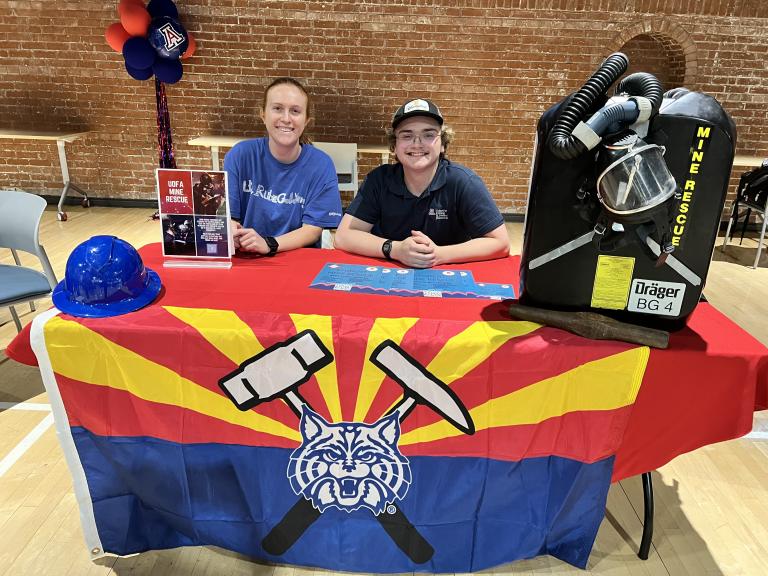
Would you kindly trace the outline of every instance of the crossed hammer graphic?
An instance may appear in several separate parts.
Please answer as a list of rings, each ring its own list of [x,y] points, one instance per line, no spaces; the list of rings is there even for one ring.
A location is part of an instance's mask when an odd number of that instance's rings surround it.
[[[304,330],[293,337],[272,346],[242,363],[239,368],[220,379],[218,384],[237,407],[244,411],[277,398],[283,399],[297,416],[301,417],[303,405],[309,407],[297,389],[311,378],[313,374],[333,361],[333,356],[312,330]],[[470,414],[453,391],[391,340],[384,340],[371,354],[369,360],[403,388],[404,396],[387,414],[397,413],[401,423],[417,404],[428,406],[465,434],[473,434],[475,430]],[[394,502],[375,517],[396,545],[416,564],[429,562],[435,551]],[[262,546],[266,552],[278,556],[284,554],[322,513],[302,496],[262,541]]]

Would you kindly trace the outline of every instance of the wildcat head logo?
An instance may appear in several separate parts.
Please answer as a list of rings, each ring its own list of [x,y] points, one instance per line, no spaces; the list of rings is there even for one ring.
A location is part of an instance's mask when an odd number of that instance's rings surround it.
[[[291,455],[287,474],[294,492],[307,498],[321,512],[332,506],[344,511],[351,512],[360,508],[368,508],[378,516],[388,505],[404,498],[411,483],[411,470],[408,460],[399,451],[397,444],[400,434],[398,414],[391,414],[372,424],[343,422],[331,424],[305,405],[299,426],[304,441]]]

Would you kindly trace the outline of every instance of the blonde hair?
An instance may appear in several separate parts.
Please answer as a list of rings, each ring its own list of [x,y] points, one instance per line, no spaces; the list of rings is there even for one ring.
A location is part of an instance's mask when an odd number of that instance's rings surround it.
[[[298,89],[301,93],[305,95],[307,102],[306,110],[307,124],[304,131],[301,135],[299,140],[301,144],[311,144],[311,138],[306,132],[309,122],[312,118],[312,101],[309,94],[301,82],[291,77],[280,77],[273,80],[264,91],[261,109],[262,114],[265,113],[269,91],[273,88],[280,85],[291,85]]]

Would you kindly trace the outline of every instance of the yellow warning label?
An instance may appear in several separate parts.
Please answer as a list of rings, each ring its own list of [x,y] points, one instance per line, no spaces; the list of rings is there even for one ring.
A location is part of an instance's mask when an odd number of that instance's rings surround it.
[[[627,306],[635,259],[630,257],[606,256],[602,255],[598,257],[592,295],[591,306],[595,308],[622,310]]]

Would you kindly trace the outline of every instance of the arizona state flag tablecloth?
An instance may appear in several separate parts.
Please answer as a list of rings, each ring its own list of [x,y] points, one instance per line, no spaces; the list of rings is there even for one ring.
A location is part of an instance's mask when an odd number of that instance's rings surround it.
[[[545,553],[584,568],[603,516],[614,460],[649,358],[649,349],[610,341],[595,342],[528,322],[336,316],[153,306],[126,316],[78,320],[52,310],[36,319],[30,336],[55,413],[58,432],[74,477],[87,543],[94,557],[189,545],[214,545],[273,561],[341,570],[383,572],[467,572]]]

